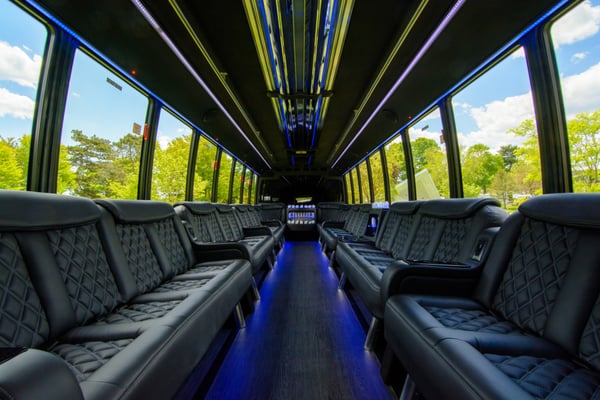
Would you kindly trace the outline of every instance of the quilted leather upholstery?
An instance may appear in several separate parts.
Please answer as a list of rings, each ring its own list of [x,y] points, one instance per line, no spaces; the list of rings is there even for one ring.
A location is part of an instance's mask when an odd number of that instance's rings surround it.
[[[462,261],[459,256],[465,236],[471,224],[472,220],[470,217],[465,219],[454,219],[446,221],[440,241],[433,256],[433,260],[437,262],[450,263],[458,263]]]
[[[524,223],[505,274],[493,302],[493,307],[507,319],[521,326],[542,335],[549,312],[556,300],[572,257],[578,235],[578,230],[571,228],[537,221],[527,218]]]
[[[0,233],[0,347],[32,347],[40,345],[48,339],[49,327],[46,315],[39,298],[33,287],[18,245],[13,235],[6,233]]]
[[[550,359],[528,356],[518,356],[514,357],[499,355],[485,354],[486,358],[527,392],[537,399],[554,399],[558,400],[577,399],[586,400],[600,398],[600,375],[582,367],[571,361],[559,359]]]
[[[166,292],[184,290],[197,289],[203,287],[210,281],[210,277],[206,279],[190,280],[183,280],[173,281],[167,282],[161,285],[154,289],[154,292]]]
[[[156,302],[140,303],[134,303],[118,309],[98,321],[97,324],[114,324],[145,321],[159,318],[165,316],[170,311],[180,304],[182,300],[175,300],[171,301]]]
[[[509,322],[498,318],[483,310],[473,310],[457,308],[446,308],[430,306],[423,307],[443,325],[447,327],[461,330],[508,334],[506,333],[517,334],[521,334],[521,331],[515,326]]]
[[[406,246],[406,242],[409,240],[409,236],[412,225],[416,215],[405,215],[400,219],[398,228],[391,247],[392,255],[396,258],[402,258],[407,256],[403,253]]]
[[[119,301],[120,297],[115,281],[107,262],[95,225],[87,225],[59,230],[52,230],[47,232],[47,237],[69,295],[69,299],[75,313],[77,322],[83,324],[95,319],[99,316],[106,314],[115,308]]]
[[[590,364],[600,371],[600,297],[598,297],[591,313],[582,335],[579,346],[579,355]]]
[[[420,221],[418,232],[411,245],[408,253],[406,258],[413,260],[421,260],[425,259],[426,251],[428,248],[435,228],[437,224],[437,219],[427,216],[423,216]]]
[[[159,285],[162,280],[163,275],[157,260],[153,252],[145,231],[141,225],[130,225],[118,224],[117,230],[123,250],[126,256],[129,268],[135,278],[136,284],[140,293],[144,293]]]
[[[133,339],[121,339],[123,340],[99,342],[98,341],[76,344],[60,344],[49,350],[61,357],[67,362],[79,381],[84,381],[93,373],[104,365],[113,357],[121,351],[128,345],[133,342]]]
[[[189,261],[186,256],[178,234],[175,230],[173,220],[171,218],[156,222],[153,224],[157,232],[164,249],[167,255],[169,262],[176,274],[180,274],[185,272],[189,265]]]
[[[229,267],[229,264],[223,265],[204,265],[196,267],[191,269],[186,272],[188,274],[192,274],[202,272],[216,272],[221,271]]]

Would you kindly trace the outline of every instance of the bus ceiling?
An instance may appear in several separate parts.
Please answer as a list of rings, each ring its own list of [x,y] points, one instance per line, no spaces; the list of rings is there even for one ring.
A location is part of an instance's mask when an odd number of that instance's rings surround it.
[[[77,38],[93,45],[94,49],[193,123],[262,175],[284,171],[307,171],[321,174],[340,175],[363,158],[366,154],[405,127],[413,117],[429,107],[505,45],[537,21],[560,2],[556,0],[520,1],[380,0],[377,7],[367,0],[272,0],[231,2],[133,1],[93,2],[41,0],[35,3],[62,22]]]

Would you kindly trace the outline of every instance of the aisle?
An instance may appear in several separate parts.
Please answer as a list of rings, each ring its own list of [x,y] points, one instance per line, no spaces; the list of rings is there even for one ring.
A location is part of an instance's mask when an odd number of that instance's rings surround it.
[[[247,328],[238,333],[207,395],[208,399],[392,399],[391,394],[381,381],[378,362],[373,355],[363,350],[365,335],[345,295],[337,290],[337,279],[334,272],[327,267],[327,260],[321,252],[317,242],[287,242],[279,255],[276,267],[266,278],[261,288],[261,301],[257,303],[255,312],[247,319]]]

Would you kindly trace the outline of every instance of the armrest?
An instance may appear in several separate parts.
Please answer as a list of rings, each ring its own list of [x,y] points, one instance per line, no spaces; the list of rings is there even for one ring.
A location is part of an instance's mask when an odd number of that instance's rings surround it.
[[[375,242],[373,238],[362,236],[359,237],[350,235],[342,235],[338,237],[339,242],[352,243],[364,243],[374,245]]]
[[[260,236],[271,236],[272,234],[271,230],[266,226],[254,226],[250,227],[245,227],[243,228],[243,232],[245,237]]]
[[[30,349],[12,356],[0,363],[0,398],[13,399],[17,400],[22,399],[76,399],[84,399],[81,389],[74,375],[64,361],[54,354],[34,349]]]
[[[383,304],[394,294],[403,293],[445,295],[466,295],[471,293],[481,273],[481,264],[476,263],[454,264],[430,263],[423,261],[417,261],[397,260],[384,270],[381,282],[381,288],[380,292]]]
[[[277,227],[283,226],[283,222],[279,220],[261,220],[261,224],[266,226],[270,226]]]
[[[251,258],[248,249],[244,244],[236,242],[220,242],[212,243],[192,241],[192,248],[197,261],[199,262],[208,261],[215,261],[227,259],[243,259],[250,260]]]
[[[331,221],[330,220],[322,222],[322,227],[327,228],[327,227],[336,228],[343,228],[345,223],[346,222],[335,221]]]

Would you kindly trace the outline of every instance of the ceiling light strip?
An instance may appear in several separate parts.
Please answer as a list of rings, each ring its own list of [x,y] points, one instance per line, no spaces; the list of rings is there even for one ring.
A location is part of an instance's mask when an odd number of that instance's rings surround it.
[[[409,74],[415,66],[421,59],[441,33],[451,21],[464,4],[466,0],[458,0],[445,16],[439,25],[418,52],[407,67],[384,97],[379,103],[375,109],[342,152],[331,166],[332,169],[339,161],[357,139],[363,132],[383,106]]]
[[[155,30],[167,45],[173,52],[199,84],[206,91],[209,96],[217,105],[238,131],[255,151],[267,166],[270,170],[271,166],[254,144],[235,120],[202,79],[189,62],[159,25],[149,12],[143,5],[140,0],[131,0],[134,5],[140,12],[146,20]]]
[[[383,66],[367,92],[352,119],[335,145],[334,150],[328,160],[329,164],[335,155],[337,150],[345,140],[369,101],[370,101],[371,97],[396,56],[398,52],[401,48],[428,4],[430,0],[422,0],[409,21],[407,25],[388,56]]]

